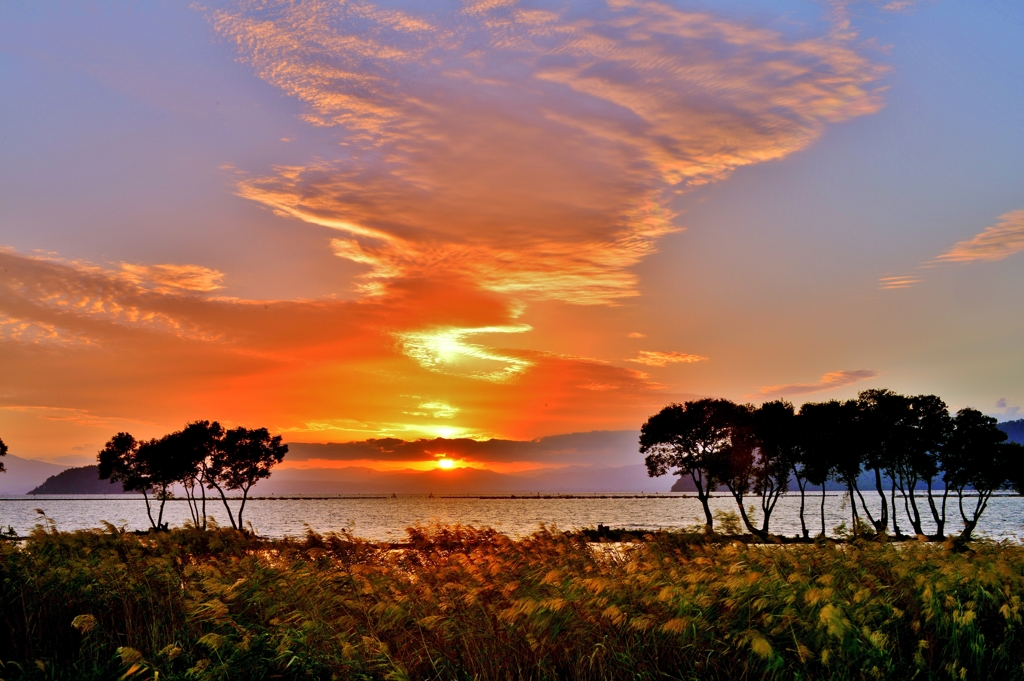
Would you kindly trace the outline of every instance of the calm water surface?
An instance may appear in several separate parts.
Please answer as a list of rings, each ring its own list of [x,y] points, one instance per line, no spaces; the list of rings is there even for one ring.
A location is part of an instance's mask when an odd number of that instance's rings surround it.
[[[543,524],[565,530],[606,525],[625,528],[680,528],[704,522],[700,503],[695,497],[666,494],[651,498],[619,497],[598,495],[572,498],[482,498],[462,497],[450,498],[407,495],[392,497],[251,498],[245,508],[245,518],[259,534],[273,537],[300,536],[309,528],[322,533],[346,529],[361,537],[374,540],[401,540],[407,527],[434,522],[492,527],[515,538],[530,534]],[[143,498],[130,496],[64,497],[0,496],[0,529],[11,527],[22,536],[43,520],[35,509],[43,510],[60,530],[99,528],[105,521],[131,530],[149,527]],[[977,534],[997,539],[1024,539],[1024,498],[1017,496],[993,497]],[[772,518],[771,530],[776,534],[799,535],[799,496],[791,494],[781,499]],[[826,496],[826,526],[829,532],[842,521],[850,522],[850,510],[845,494],[834,493]],[[169,500],[165,509],[165,519],[172,526],[184,525],[190,517],[184,500]],[[807,521],[813,535],[820,526],[819,510],[820,496],[808,497]],[[207,505],[207,513],[219,523],[227,526],[227,516],[220,502]],[[735,511],[735,503],[730,496],[717,496],[713,501],[712,510]],[[957,532],[961,526],[954,499],[947,510],[950,521],[947,532]],[[910,531],[910,524],[900,514],[901,529]]]

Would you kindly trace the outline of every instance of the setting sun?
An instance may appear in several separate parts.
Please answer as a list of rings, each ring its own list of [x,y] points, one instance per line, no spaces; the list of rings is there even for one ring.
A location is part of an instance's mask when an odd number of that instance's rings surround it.
[[[453,468],[455,464],[454,460],[448,458],[444,458],[437,461],[437,464],[439,468],[447,470]]]

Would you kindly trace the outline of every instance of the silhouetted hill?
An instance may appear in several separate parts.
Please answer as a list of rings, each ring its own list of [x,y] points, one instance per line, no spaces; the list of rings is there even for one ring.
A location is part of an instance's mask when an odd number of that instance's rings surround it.
[[[1008,434],[1010,442],[1011,441],[1024,444],[1024,419],[1019,419],[1017,420],[1004,422],[998,424],[998,427]]]
[[[89,466],[70,468],[48,478],[40,485],[27,493],[31,495],[70,494],[121,494],[125,492],[120,484],[99,479],[98,465],[89,465]]]

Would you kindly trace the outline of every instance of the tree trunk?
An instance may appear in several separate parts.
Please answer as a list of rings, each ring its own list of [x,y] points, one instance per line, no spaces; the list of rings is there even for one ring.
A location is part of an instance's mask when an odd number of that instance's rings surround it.
[[[826,492],[825,483],[822,484],[821,497],[820,513],[821,525],[821,538],[826,538],[825,514],[825,510]]]
[[[766,533],[754,527],[747,514],[743,504],[743,493],[738,491],[730,484],[726,483],[726,485],[732,495],[738,506],[741,518],[747,530],[754,536],[763,541],[766,537]]]
[[[775,487],[773,483],[767,485],[761,494],[761,508],[763,517],[762,519],[761,534],[766,540],[769,535],[770,518],[782,494],[785,490],[781,487]],[[803,495],[801,495],[801,523],[803,526]]]
[[[202,502],[201,509],[201,529],[205,531],[207,528],[206,499],[205,492],[205,488],[200,480],[200,487]]]
[[[239,529],[235,522],[235,518],[232,512],[225,494],[222,488],[216,483],[211,481],[211,483],[217,491],[218,491],[229,518],[229,520],[233,529]]]
[[[871,513],[861,492],[857,486],[853,483],[852,488],[856,493],[858,498],[859,498],[865,514],[868,518],[871,525],[879,532],[878,527],[879,523],[875,521]],[[852,504],[854,507],[855,523],[856,521],[856,500],[851,497]],[[857,533],[856,527],[854,530],[855,537]],[[887,527],[887,520],[886,525],[882,527]]]
[[[240,506],[237,513],[238,529],[243,531],[243,514],[245,506],[247,500],[247,496],[250,486],[242,487],[243,494]]]
[[[147,491],[144,488],[142,491],[144,498],[146,506],[147,514],[153,529],[157,529],[157,525],[154,521],[151,510],[151,507]]]
[[[703,477],[692,470],[690,474],[694,482],[697,489],[698,498],[702,505],[706,520],[706,531],[709,533],[713,532],[713,517],[710,509],[709,502],[710,488],[706,493],[704,488]]]
[[[878,521],[872,519],[870,513],[865,512],[875,529],[876,533],[882,533],[888,530],[888,506],[884,491],[881,470],[879,467],[874,467],[875,474],[876,490],[879,494],[881,506],[880,511],[880,515]]]
[[[164,485],[160,493],[160,504],[158,516],[157,529],[166,529],[162,520],[165,506],[167,498],[167,487],[168,486]]]
[[[920,511],[916,500],[915,491],[918,479],[912,476],[908,479],[906,492],[901,487],[901,492],[904,497],[904,503],[907,514],[916,535],[920,536],[924,536]]]
[[[927,499],[932,516],[936,526],[936,532],[934,538],[940,540],[945,539],[944,531],[945,519],[945,498],[943,502],[941,515],[935,503],[933,492],[933,481],[930,477],[927,481]],[[948,495],[948,486],[945,486],[945,494]]]
[[[989,500],[991,496],[991,492],[979,492],[974,511],[969,519],[963,508],[963,490],[958,488],[959,505],[961,516],[964,522],[964,528],[959,538],[964,541],[969,540],[987,506]]]
[[[799,513],[801,526],[802,535],[804,539],[809,539],[809,532],[805,520],[805,507],[806,481],[802,481],[800,477],[795,475],[800,493],[800,509]]]
[[[191,478],[191,483],[187,481],[182,482],[191,520],[197,529],[199,525],[198,506],[195,495],[195,480]]]
[[[898,539],[902,537],[898,524],[895,501],[896,485],[895,479],[891,477],[890,502],[892,510],[892,521],[894,536]]]
[[[854,496],[854,491],[855,487],[848,482],[848,497],[850,502],[852,514],[852,534],[855,539],[857,537],[859,528],[859,519],[857,510],[856,499]]]

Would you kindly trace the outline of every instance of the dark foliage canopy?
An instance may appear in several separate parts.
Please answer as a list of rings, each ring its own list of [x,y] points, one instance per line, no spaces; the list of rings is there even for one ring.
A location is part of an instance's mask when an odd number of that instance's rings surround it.
[[[963,536],[969,537],[995,491],[1024,488],[1024,446],[1009,441],[994,419],[968,407],[951,416],[945,402],[936,395],[905,396],[886,389],[863,390],[855,400],[806,403],[797,411],[792,404],[777,399],[756,407],[719,399],[704,399],[669,405],[643,423],[639,442],[650,477],[670,474],[692,477],[703,506],[709,531],[714,525],[709,503],[710,492],[723,486],[733,495],[743,522],[752,534],[766,538],[774,505],[795,474],[801,497],[801,525],[807,537],[804,496],[807,483],[823,489],[830,479],[841,483],[848,491],[855,533],[862,513],[876,533],[902,533],[898,517],[904,512],[915,534],[924,534],[921,505],[925,499],[938,537],[944,534],[948,498],[952,493],[964,525]],[[756,528],[744,504],[751,494],[760,498],[762,525]],[[872,479],[878,495],[871,504],[861,488],[863,474]],[[824,508],[822,499],[822,529],[824,533]]]
[[[266,428],[249,429],[241,426],[227,431],[216,421],[196,421],[187,424],[183,429],[156,439],[140,442],[128,433],[117,433],[98,454],[100,478],[122,483],[125,490],[141,492],[145,495],[149,512],[149,494],[153,493],[160,502],[157,517],[149,516],[154,528],[161,529],[164,503],[170,496],[173,485],[182,485],[196,526],[205,528],[205,489],[215,490],[219,493],[233,527],[241,530],[244,508],[250,488],[259,480],[269,477],[272,468],[281,462],[288,450],[280,435],[272,436]],[[236,514],[228,503],[226,491],[241,490],[242,498]]]

